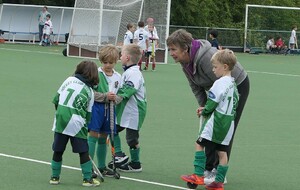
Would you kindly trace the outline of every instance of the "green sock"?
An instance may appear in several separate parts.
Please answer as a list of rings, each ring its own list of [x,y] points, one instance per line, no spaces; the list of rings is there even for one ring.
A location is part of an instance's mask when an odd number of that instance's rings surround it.
[[[139,158],[140,148],[135,148],[137,149],[130,149],[131,161],[134,162],[140,162]]]
[[[57,162],[53,160],[52,160],[51,164],[52,172],[52,177],[59,177],[61,173],[62,161],[58,162]]]
[[[228,165],[218,165],[217,170],[217,174],[215,180],[217,182],[221,182],[223,183],[228,169]]]
[[[106,138],[102,137],[99,137],[98,141],[97,154],[98,164],[98,168],[102,169],[106,167],[106,157],[107,151]]]
[[[81,164],[81,167],[84,180],[85,179],[91,179],[92,175],[92,164],[90,160],[86,162],[83,164]]]
[[[115,134],[114,137],[114,143],[115,153],[117,154],[118,153],[122,153],[121,144],[121,142],[119,134]]]
[[[93,160],[94,158],[95,151],[97,140],[98,142],[98,138],[96,137],[89,136],[88,139],[89,151],[89,155],[90,155]]]
[[[195,153],[194,168],[194,173],[199,176],[204,176],[204,175],[206,160],[205,152],[203,151],[196,151]]]

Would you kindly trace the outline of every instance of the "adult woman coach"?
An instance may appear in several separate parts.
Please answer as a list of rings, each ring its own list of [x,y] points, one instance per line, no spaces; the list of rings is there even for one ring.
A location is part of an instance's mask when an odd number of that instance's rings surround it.
[[[217,79],[213,72],[213,68],[210,61],[212,56],[217,50],[216,48],[212,48],[210,42],[203,40],[195,40],[190,33],[183,29],[179,29],[172,33],[167,39],[167,44],[169,51],[170,55],[175,61],[180,63],[185,74],[189,82],[189,84],[195,96],[200,107],[204,107],[207,100],[207,96],[206,91],[210,89],[216,79]],[[240,97],[238,104],[237,111],[236,109],[235,128],[234,133],[235,132],[248,97],[250,86],[248,75],[239,62],[237,63],[232,71],[232,75],[235,79]],[[207,159],[205,168],[208,172],[213,170],[217,164],[216,151],[214,147],[206,147],[206,155]],[[234,136],[233,134],[229,149],[227,153],[229,159]]]

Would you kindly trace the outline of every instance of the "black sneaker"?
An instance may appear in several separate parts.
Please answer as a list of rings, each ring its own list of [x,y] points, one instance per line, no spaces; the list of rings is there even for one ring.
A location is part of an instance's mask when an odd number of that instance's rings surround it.
[[[125,153],[121,152],[123,153],[119,153],[117,154],[116,152],[115,161],[115,167],[117,168],[124,164],[126,164],[128,162],[129,158],[126,154],[125,156]],[[108,168],[113,169],[113,161],[112,161],[108,163]]]
[[[106,168],[100,169],[99,170],[103,176],[110,177],[114,177],[114,173],[115,175],[114,171],[111,170],[111,169],[104,167]]]
[[[97,174],[93,169],[92,171],[92,178],[97,178],[98,175]]]
[[[142,170],[141,163],[139,162],[130,162],[128,163],[127,163],[119,167],[119,170],[125,172],[141,172]]]

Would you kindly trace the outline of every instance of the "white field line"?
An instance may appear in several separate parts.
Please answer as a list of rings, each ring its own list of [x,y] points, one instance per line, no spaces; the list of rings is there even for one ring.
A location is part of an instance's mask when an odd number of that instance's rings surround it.
[[[133,178],[125,177],[121,176],[121,179],[125,179],[127,180],[139,182],[144,183],[160,186],[169,187],[169,188],[178,189],[186,190],[187,188],[171,185],[155,182],[143,180]],[[51,165],[51,163],[49,162],[42,161],[28,158],[16,156],[0,153],[0,156],[11,158],[33,162],[42,164]],[[71,169],[73,170],[77,170],[81,171],[81,169],[76,167],[66,166],[67,165],[62,165],[63,168]]]
[[[254,71],[248,70],[245,72],[252,73],[260,74],[275,75],[281,76],[294,77],[300,77],[300,75],[293,74],[277,73],[272,72],[258,71]],[[172,63],[168,65],[178,66],[181,64]]]
[[[1,50],[14,51],[25,52],[30,53],[34,53],[47,54],[58,55],[62,55],[61,51],[60,53],[49,52],[37,51],[26,50],[16,49],[4,48],[0,48]]]
[[[249,73],[256,73],[261,74],[276,75],[282,76],[295,77],[300,77],[300,75],[291,74],[277,73],[270,72],[256,71],[246,71]]]

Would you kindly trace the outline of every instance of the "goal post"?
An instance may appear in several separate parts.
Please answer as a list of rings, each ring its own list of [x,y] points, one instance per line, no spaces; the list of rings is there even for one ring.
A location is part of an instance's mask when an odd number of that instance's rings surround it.
[[[293,25],[300,25],[299,16],[300,18],[300,7],[271,6],[267,5],[262,5],[246,4],[245,16],[244,39],[244,53],[251,47],[265,47],[268,37],[272,36],[275,40],[277,37],[281,37],[285,41],[285,45],[288,45],[291,31]]]
[[[160,40],[159,41],[159,47],[157,51],[157,62],[167,62],[167,54],[165,41],[169,32],[169,24],[171,0],[84,0],[86,1],[76,0],[74,7],[73,16],[70,29],[67,52],[68,56],[98,58],[98,51],[100,47],[106,44],[113,44],[120,47],[123,45],[124,36],[127,30],[127,23],[134,23],[136,27],[139,21],[144,21],[146,26],[146,20],[150,17],[154,18],[154,24],[157,29]]]

